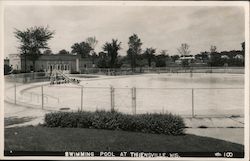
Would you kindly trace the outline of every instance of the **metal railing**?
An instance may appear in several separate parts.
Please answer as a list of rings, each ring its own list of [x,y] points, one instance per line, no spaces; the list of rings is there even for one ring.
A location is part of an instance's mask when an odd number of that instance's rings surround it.
[[[80,73],[83,74],[96,74],[115,75],[129,75],[135,73],[227,73],[244,74],[244,67],[222,67],[202,66],[197,66],[193,67],[191,66],[187,67],[177,66],[168,66],[166,67],[137,67],[133,69],[128,67],[116,68],[86,68],[81,70]]]
[[[194,117],[198,115],[209,115],[206,111],[215,110],[210,115],[240,115],[244,114],[240,112],[226,113],[227,108],[222,106],[231,106],[236,110],[237,108],[243,111],[244,107],[243,105],[244,99],[243,99],[244,88],[160,88],[162,89],[154,88],[116,88],[112,87],[108,88],[101,88],[75,87],[77,88],[66,87],[62,89],[62,87],[58,88],[59,89],[72,94],[71,98],[58,91],[56,96],[52,96],[47,93],[58,90],[54,88],[46,85],[40,85],[40,93],[38,88],[33,92],[28,92],[32,95],[27,99],[28,104],[34,104],[36,108],[40,106],[41,109],[56,110],[67,107],[72,110],[89,110],[93,109],[95,110],[100,109],[113,111],[117,110],[122,112],[134,114],[141,113],[163,113],[167,111],[173,113],[179,113],[182,115],[190,115]],[[17,87],[15,85],[14,90],[14,104],[25,103],[24,99],[25,95],[22,95],[22,98],[18,97]],[[234,97],[236,96],[235,101],[230,100],[230,103],[224,102],[227,99],[217,99],[213,96],[209,95],[217,95],[217,97],[227,97],[231,99],[226,91],[230,93],[236,93]],[[205,100],[204,96],[210,99],[208,104],[201,104]],[[201,106],[208,106],[202,109],[200,109]],[[80,90],[80,94],[76,94],[78,90]],[[179,109],[185,109],[183,113]],[[200,110],[204,112],[195,112]],[[179,101],[183,103],[176,103]],[[175,101],[174,98],[178,98]]]

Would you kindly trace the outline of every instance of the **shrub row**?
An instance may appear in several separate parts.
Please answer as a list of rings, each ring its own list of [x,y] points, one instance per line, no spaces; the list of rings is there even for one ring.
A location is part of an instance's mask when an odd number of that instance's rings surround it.
[[[99,129],[118,130],[131,131],[149,133],[153,133],[171,135],[179,135],[184,134],[184,130],[185,126],[183,119],[179,116],[171,114],[144,114],[132,115],[115,112],[100,111],[92,112],[79,111],[77,112],[57,112],[49,113],[45,115],[45,126],[50,127],[56,127],[79,128],[92,128]]]

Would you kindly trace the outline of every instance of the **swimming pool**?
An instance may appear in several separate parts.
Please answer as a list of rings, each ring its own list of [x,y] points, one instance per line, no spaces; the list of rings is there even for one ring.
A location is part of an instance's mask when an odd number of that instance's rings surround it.
[[[118,111],[126,113],[132,113],[135,107],[136,113],[163,113],[170,112],[176,114],[185,115],[189,116],[193,114],[198,115],[210,115],[215,116],[219,115],[223,116],[228,115],[244,115],[244,75],[242,74],[192,73],[166,73],[164,74],[149,74],[118,76],[109,76],[87,77],[77,78],[81,80],[80,86],[67,84],[55,85],[49,85],[43,86],[44,102],[44,108],[58,110],[62,108],[73,110],[83,109],[84,110],[93,111],[97,109],[110,110],[112,102],[115,109]],[[38,87],[30,88],[21,94],[22,99],[38,106],[41,104],[41,87],[37,86]],[[137,88],[134,95],[131,88]],[[111,85],[114,89],[111,93]],[[32,97],[30,93],[34,94]]]

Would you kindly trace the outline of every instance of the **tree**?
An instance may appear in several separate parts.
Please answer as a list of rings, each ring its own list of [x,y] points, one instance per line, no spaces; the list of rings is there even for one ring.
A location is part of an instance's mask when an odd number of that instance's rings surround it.
[[[64,49],[61,50],[57,53],[59,54],[66,55],[70,53],[66,50]]]
[[[210,50],[211,53],[215,53],[217,48],[216,46],[211,45]]]
[[[242,49],[242,51],[245,51],[245,42],[243,42],[241,43]]]
[[[110,43],[106,42],[103,47],[103,50],[106,51],[108,56],[109,56],[110,60],[110,68],[115,68],[117,63],[118,50],[122,49],[121,48],[121,42],[117,42],[119,41],[116,39],[112,39],[112,42]]]
[[[86,44],[87,42],[92,49],[90,52],[90,54],[92,58],[92,64],[95,64],[95,60],[97,57],[97,55],[95,51],[94,50],[98,42],[95,37],[88,37],[86,40]]]
[[[189,49],[190,46],[188,44],[184,43],[180,45],[182,46],[179,48],[177,48],[177,49],[181,56],[182,55],[189,55],[191,51]]]
[[[242,52],[244,58],[245,56],[245,42],[242,42],[241,44],[242,48]]]
[[[144,53],[145,56],[148,62],[148,66],[151,67],[152,59],[154,58],[154,54],[156,51],[156,49],[155,49],[151,47],[152,48],[146,48],[146,49]]]
[[[224,64],[222,58],[221,60],[221,55],[218,53],[217,53],[216,49],[217,51],[217,47],[213,45],[211,45],[210,49],[209,64],[212,66],[222,66],[220,65]]]
[[[128,41],[129,48],[127,52],[127,55],[131,62],[131,66],[133,72],[134,70],[134,69],[136,66],[136,62],[137,56],[141,53],[141,49],[142,43],[139,37],[135,34],[133,34],[133,35],[129,37],[129,43]]]
[[[155,56],[155,61],[156,67],[166,67],[169,62],[170,64],[171,59],[169,55],[168,54],[168,50],[162,50],[159,52],[160,54]]]
[[[96,53],[97,52],[92,52],[92,56],[91,54],[92,60],[92,64],[95,64],[95,61],[98,57]]]
[[[168,50],[161,50],[160,53],[160,55],[168,55]]]
[[[49,49],[48,44],[48,39],[49,41],[52,37],[53,39],[54,31],[50,31],[48,27],[40,27],[34,26],[36,27],[32,27],[25,29],[27,30],[20,31],[22,30],[15,29],[15,33],[14,31],[15,36],[19,41],[20,45],[19,47],[20,53],[24,55],[25,59],[25,73],[26,71],[26,60],[27,58],[33,62],[33,69],[35,72],[35,64],[36,60],[40,57],[42,48],[43,49]]]
[[[49,49],[46,50],[42,53],[45,55],[49,55],[53,54],[51,50]]]
[[[70,47],[72,48],[72,53],[76,53],[77,55],[81,55],[82,58],[86,58],[89,57],[91,49],[92,50],[93,50],[91,46],[89,44],[85,42],[80,42],[82,43],[76,43]]]
[[[166,60],[167,56],[164,54],[159,54],[161,55],[157,55],[155,58],[156,67],[166,67]]]
[[[99,52],[98,56],[99,58],[97,64],[98,67],[101,68],[108,68],[109,67],[108,62],[108,54],[102,51],[100,52]]]
[[[6,64],[4,64],[4,75],[7,75],[11,72],[12,68],[12,67]]]
[[[178,55],[172,55],[171,58],[172,61],[174,62],[179,59],[180,56]]]
[[[96,45],[97,45],[98,42],[95,37],[89,37],[86,39],[86,44],[87,42],[94,51]]]
[[[195,55],[195,59],[199,59],[200,60],[203,62],[208,62],[209,58],[209,52],[205,51],[206,52],[200,52],[200,53]]]
[[[223,59],[221,56],[221,53],[215,52],[213,53],[211,53],[210,60],[208,64],[211,66],[223,66],[227,61],[227,59]]]
[[[189,65],[189,61],[185,59],[184,60],[183,59],[181,63],[182,67],[188,67]]]

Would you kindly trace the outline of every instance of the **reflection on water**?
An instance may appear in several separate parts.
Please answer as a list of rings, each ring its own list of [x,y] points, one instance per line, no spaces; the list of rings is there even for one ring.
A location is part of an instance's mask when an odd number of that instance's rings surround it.
[[[81,84],[87,87],[107,87],[111,86],[119,88],[120,87],[126,87],[149,88],[244,88],[244,75],[240,74],[225,74],[195,73],[191,75],[187,73],[175,74],[171,74],[147,74],[134,76],[118,77],[111,77],[108,79],[101,79],[92,81],[88,79],[82,79]]]

